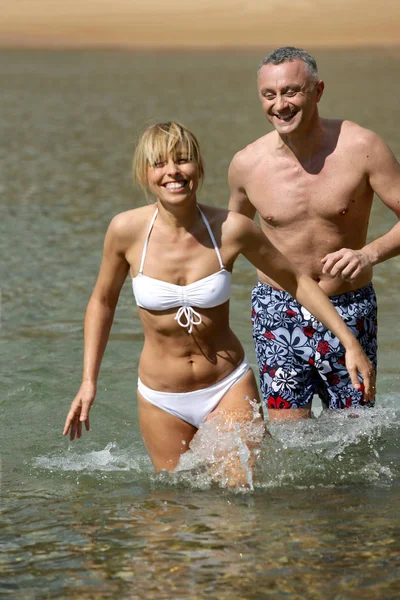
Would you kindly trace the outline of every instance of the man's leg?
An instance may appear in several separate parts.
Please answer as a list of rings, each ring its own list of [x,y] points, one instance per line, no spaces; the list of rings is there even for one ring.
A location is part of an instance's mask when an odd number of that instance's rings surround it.
[[[348,373],[345,367],[345,351],[339,340],[327,329],[321,340],[317,346],[315,358],[315,365],[321,377],[318,394],[325,409],[340,409],[360,406],[365,407],[373,407],[375,400],[365,403],[363,395],[363,388],[357,390],[353,387]],[[377,306],[375,293],[371,284],[357,290],[336,296],[330,298],[339,314],[354,334],[376,370],[377,364]]]
[[[260,385],[263,403],[268,412],[270,419],[277,418],[292,419],[311,417],[311,402],[314,391],[315,380],[314,375],[313,356],[315,351],[313,335],[315,331],[312,325],[312,318],[288,293],[259,282],[252,292],[252,312],[253,336],[259,369]]]

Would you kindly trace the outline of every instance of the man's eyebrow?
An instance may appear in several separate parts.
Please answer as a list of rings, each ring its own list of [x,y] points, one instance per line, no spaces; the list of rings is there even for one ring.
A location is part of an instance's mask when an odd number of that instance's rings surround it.
[[[285,86],[281,89],[281,93],[285,93],[288,91],[297,91],[303,89],[301,88],[303,87],[298,84],[290,84]],[[261,93],[265,94],[267,93],[276,94],[276,90],[271,88],[265,87],[261,89]]]
[[[303,88],[298,84],[290,84],[282,88],[282,93],[286,93],[288,91],[297,91]]]

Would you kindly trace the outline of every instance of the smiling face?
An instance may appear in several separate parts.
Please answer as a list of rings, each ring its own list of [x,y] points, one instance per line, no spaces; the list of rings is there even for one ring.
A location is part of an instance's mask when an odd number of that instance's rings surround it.
[[[158,199],[175,202],[190,197],[195,198],[195,193],[204,175],[203,163],[197,139],[192,133],[181,124],[174,122],[166,122],[149,127],[142,135],[138,143],[133,160],[133,170],[134,178],[144,190],[150,190]]]
[[[173,202],[185,200],[195,197],[199,182],[199,169],[197,163],[189,157],[188,149],[180,147],[164,156],[157,157],[154,164],[148,166],[147,173],[147,182],[149,190],[155,197],[161,201]]]
[[[315,123],[318,118],[317,104],[321,98],[324,87],[324,83],[313,78],[303,60],[287,61],[277,65],[273,64],[265,64],[259,71],[257,83],[263,110],[266,117],[280,135],[288,135],[296,133],[305,133]]]

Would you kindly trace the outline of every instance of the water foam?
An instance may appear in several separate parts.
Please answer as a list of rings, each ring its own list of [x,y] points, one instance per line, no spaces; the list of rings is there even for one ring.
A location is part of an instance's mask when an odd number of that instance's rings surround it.
[[[103,449],[86,452],[79,451],[72,444],[53,455],[38,456],[34,460],[34,467],[49,472],[87,474],[99,479],[116,477],[120,474],[132,472],[142,475],[156,485],[186,485],[198,489],[207,489],[214,485],[242,492],[262,488],[286,486],[302,488],[306,487],[363,484],[374,482],[380,484],[391,484],[398,475],[397,457],[399,448],[398,431],[400,424],[400,412],[396,399],[380,402],[378,408],[329,412],[322,412],[318,418],[296,422],[263,422],[255,410],[252,421],[234,422],[227,428],[227,415],[222,411],[213,418],[202,424],[192,441],[187,452],[182,455],[175,471],[155,474],[150,460],[140,442],[121,449],[115,442],[109,442]]]
[[[251,402],[253,409],[252,419],[240,419],[240,415],[235,414],[235,421],[231,419],[233,413],[220,410],[210,419],[202,424],[189,445],[189,450],[181,456],[180,460],[173,474],[168,476],[176,482],[186,482],[193,486],[199,486],[203,488],[216,484],[221,487],[239,490],[254,490],[254,468],[266,430],[265,423],[260,416],[257,403]]]
[[[52,471],[63,472],[85,472],[91,474],[106,472],[114,472],[129,471],[146,472],[152,469],[150,459],[142,453],[138,453],[135,447],[131,447],[126,449],[120,449],[115,442],[109,442],[103,450],[81,453],[69,446],[67,453],[63,452],[54,456],[39,456],[35,458],[34,463],[35,467]]]
[[[400,424],[400,412],[390,403],[383,403],[378,408],[340,411],[325,411],[316,419],[306,420],[298,422],[269,422],[271,437],[263,446],[259,462],[261,470],[258,483],[263,487],[288,485],[301,487],[326,486],[349,484],[363,484],[373,482],[390,483],[395,479],[397,466],[392,454],[398,453],[397,431]]]

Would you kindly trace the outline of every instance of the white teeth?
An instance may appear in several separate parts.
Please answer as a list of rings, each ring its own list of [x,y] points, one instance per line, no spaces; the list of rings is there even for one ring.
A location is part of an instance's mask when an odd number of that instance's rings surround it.
[[[297,113],[293,113],[289,115],[277,115],[277,116],[280,120],[284,120],[285,121],[289,120]]]
[[[185,183],[183,182],[170,182],[165,185],[165,187],[168,189],[180,189],[184,187]]]

